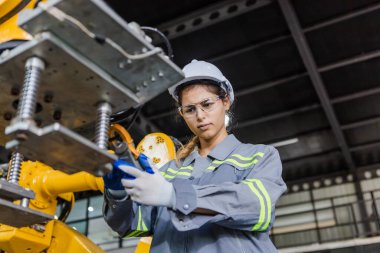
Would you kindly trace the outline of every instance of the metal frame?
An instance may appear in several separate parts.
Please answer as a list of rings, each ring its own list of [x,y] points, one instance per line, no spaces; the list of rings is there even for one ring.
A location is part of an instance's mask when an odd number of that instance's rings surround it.
[[[348,20],[371,12],[380,9],[380,4],[376,4],[354,11],[350,12],[323,22],[304,28],[302,31],[306,33],[313,31]],[[240,47],[218,55],[214,57],[207,57],[207,61],[215,62],[221,60],[254,50],[261,47],[271,44],[279,42],[283,40],[290,39],[292,35],[282,35],[277,37],[266,40],[261,41],[245,47]]]
[[[297,74],[271,81],[258,84],[252,87],[247,88],[235,91],[235,96],[238,97],[247,95],[267,89],[271,88],[308,76],[307,72]],[[376,50],[371,52],[364,54],[357,55],[346,59],[323,66],[317,69],[319,73],[321,73],[358,63],[380,57],[380,50]],[[351,99],[356,96],[357,98],[369,95],[376,93],[380,93],[380,88],[374,88],[368,90],[362,91],[347,95],[331,99],[331,103],[335,104],[336,103],[343,102]],[[175,109],[172,111],[164,112],[149,116],[145,116],[150,120],[152,120],[173,115],[177,113]]]
[[[350,152],[354,150],[360,150],[366,148],[368,145],[373,146],[378,144],[366,144],[353,147],[348,147],[343,135],[342,131],[374,123],[380,121],[380,117],[376,117],[343,125],[339,124],[333,112],[332,104],[336,104],[375,94],[380,92],[380,88],[374,88],[331,99],[326,96],[327,93],[323,87],[319,96],[323,98],[322,108],[324,108],[326,115],[330,115],[329,123],[333,126],[334,132],[344,153],[345,158],[351,170],[355,168]],[[307,63],[313,66],[312,72],[314,72],[314,83],[318,83],[318,87],[323,84],[319,74],[321,73],[380,57],[380,50],[375,50],[366,54],[362,54],[319,67],[314,63]],[[377,3],[336,17],[331,19],[302,29],[298,23],[298,32],[305,39],[304,34],[348,20],[380,9],[380,4]],[[248,52],[267,45],[275,43],[294,37],[294,35],[284,35],[266,40],[241,48],[224,53],[214,57],[210,57],[206,60],[213,62],[219,61],[239,54]],[[240,123],[236,128],[241,128],[288,116],[321,108],[320,104],[312,104],[291,110],[277,113],[263,117],[245,121]],[[239,90],[235,93],[237,97],[247,95],[293,81],[310,75],[310,71],[293,75],[284,78],[262,83],[246,89]],[[150,116],[146,116],[148,120],[152,120],[173,115],[177,112],[170,111]],[[304,53],[304,57],[312,54],[308,48]],[[284,1],[279,0],[280,5]]]
[[[321,102],[323,108],[342,153],[347,166],[354,176],[354,186],[359,200],[363,200],[362,188],[359,181],[357,179],[358,177],[355,163],[352,156],[343,133],[333,108],[319,71],[313,55],[303,32],[297,16],[293,7],[289,0],[278,0],[279,5],[296,44],[299,53],[306,68],[313,85]],[[362,216],[366,214],[365,208],[361,207],[359,209]],[[366,221],[364,224],[366,231],[371,226]]]
[[[376,4],[354,11],[348,13],[314,25],[307,27],[302,30],[305,33],[317,30],[353,18],[375,11],[380,9],[380,4]],[[279,42],[286,39],[290,39],[292,35],[283,35],[278,37],[265,40],[253,44],[246,47],[235,49],[213,57],[206,58],[207,61],[214,62],[235,56],[239,54],[245,53],[267,45]],[[307,76],[307,73],[302,73],[275,80],[259,84],[249,88],[240,90],[236,92],[236,97],[250,94],[256,92],[295,80]],[[319,73],[356,63],[375,58],[380,57],[380,49],[369,53],[357,55],[357,56],[340,61],[318,68]],[[152,120],[163,117],[174,115],[175,111],[171,111],[152,115],[146,115],[147,119]],[[180,19],[169,22],[170,23],[180,22]]]
[[[197,10],[189,14],[162,24],[158,25],[158,28],[165,33],[168,38],[173,39],[209,26],[223,21],[237,16],[248,12],[255,9],[263,7],[272,3],[272,0],[259,0],[255,1],[245,0],[226,0],[226,1],[205,7],[205,8]]]

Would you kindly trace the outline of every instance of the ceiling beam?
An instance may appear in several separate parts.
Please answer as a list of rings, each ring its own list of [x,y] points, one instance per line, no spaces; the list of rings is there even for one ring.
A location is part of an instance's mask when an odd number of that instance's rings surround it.
[[[345,102],[360,98],[369,96],[374,95],[380,93],[380,87],[374,87],[376,88],[372,88],[365,90],[361,91],[352,93],[353,94],[348,94],[343,96],[337,97],[332,99],[331,102],[332,104],[336,104]]]
[[[291,35],[282,35],[277,37],[263,40],[252,44],[245,47],[240,47],[236,49],[230,50],[221,54],[214,56],[210,56],[206,58],[206,60],[214,63],[221,60],[225,59],[260,48],[261,47],[276,43],[291,38]],[[323,22],[315,24],[311,26],[307,27],[302,30],[305,33],[311,32],[316,30],[330,26],[356,17],[367,14],[380,9],[380,4],[378,3],[373,5],[365,7],[361,9],[357,10],[335,17]]]
[[[298,50],[306,68],[309,75],[312,83],[316,91],[321,103],[323,109],[331,126],[333,132],[336,138],[338,144],[341,149],[343,156],[348,167],[352,171],[354,171],[356,167],[351,155],[347,144],[332,106],[326,90],[323,83],[322,79],[307,41],[303,32],[302,31],[298,18],[289,0],[279,0],[279,5],[284,16],[293,38],[296,44]]]
[[[235,92],[235,96],[239,97],[247,95],[267,89],[271,88],[308,76],[307,72],[297,74],[274,80],[273,81],[265,82],[246,88],[240,89]],[[358,55],[336,62],[323,66],[318,68],[318,72],[322,73],[354,64],[367,61],[373,59],[380,57],[380,50],[374,50],[374,51],[363,54]],[[333,104],[341,102],[338,100],[351,100],[350,96],[355,96],[360,97],[367,96],[366,93],[370,92],[374,93],[378,93],[380,88],[376,88],[369,90],[365,91],[356,93],[352,95],[344,96],[332,99]],[[175,115],[177,113],[176,109],[171,111],[166,111],[162,113],[158,113],[147,117],[147,119],[152,120],[164,117]]]
[[[297,161],[310,158],[324,155],[332,153],[340,153],[342,152],[338,149],[333,148],[333,149],[328,150],[324,150],[312,153],[313,154],[306,154],[308,155],[294,157],[282,160],[283,163],[287,163],[293,161]],[[362,144],[357,145],[353,147],[350,147],[349,150],[351,153],[368,149],[379,148],[380,146],[380,141],[375,141],[377,142],[374,142]]]
[[[270,0],[227,0],[222,2],[207,6],[204,8],[200,9],[181,17],[159,25],[156,27],[160,30],[170,39],[173,39],[190,33],[221,22],[243,14],[253,10],[259,8],[269,5],[272,1]]]
[[[296,114],[313,110],[317,109],[321,107],[320,104],[313,104],[311,105],[305,106],[282,112],[273,114],[266,116],[245,121],[238,123],[234,129],[239,129],[258,124],[278,119],[291,116]]]
[[[353,147],[350,147],[350,152],[353,152],[367,149],[376,148],[380,147],[380,141],[376,141],[376,142],[367,143],[358,145]]]
[[[380,123],[380,116],[376,117],[375,117],[363,120],[352,122],[347,124],[341,125],[341,129],[343,130],[347,130],[360,127],[367,125],[373,124],[376,123]]]

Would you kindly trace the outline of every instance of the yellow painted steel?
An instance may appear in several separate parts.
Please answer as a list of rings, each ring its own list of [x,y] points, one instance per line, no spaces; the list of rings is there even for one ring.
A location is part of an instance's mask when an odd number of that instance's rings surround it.
[[[106,251],[104,251],[85,236],[61,222],[56,220],[53,221],[54,225],[53,224],[52,240],[49,248],[46,253],[102,253]]]
[[[0,224],[0,249],[8,253],[37,253],[41,252],[49,247],[51,241],[53,230],[54,222],[50,221],[45,227],[45,231],[39,232],[32,228],[26,227],[17,229],[6,225]]]
[[[56,213],[57,201],[57,196],[70,202],[74,205],[74,197],[73,192],[92,190],[98,190],[103,192],[104,184],[102,177],[96,177],[86,172],[81,172],[70,175],[56,170],[40,162],[26,161],[22,163],[19,184],[25,188],[32,189],[36,195],[35,199],[30,200],[29,208],[53,215]],[[47,252],[55,253],[62,252],[62,253],[69,252],[81,253],[94,252],[105,252],[93,243],[86,237],[61,222],[56,220],[51,220],[46,226],[42,226],[44,231],[40,232],[36,229],[32,227],[15,228],[6,225],[0,224],[0,249],[10,253],[29,253],[40,252],[47,249]]]
[[[40,225],[20,228],[16,228],[6,225],[0,224],[0,249],[8,253],[37,253],[41,252],[52,253],[100,253],[104,251],[85,236],[69,227],[60,221],[56,220],[51,220],[45,225]],[[38,161],[24,161],[21,166],[21,172],[19,183],[22,187],[32,189],[35,193],[35,199],[30,201],[29,207],[36,210],[53,215],[56,213],[57,203],[57,196],[70,202],[74,205],[74,197],[73,192],[77,192],[89,190],[98,190],[103,192],[104,188],[104,183],[102,177],[96,177],[86,172],[80,172],[70,175],[52,168]],[[157,136],[157,144],[168,146],[170,160],[175,156],[174,144],[167,135],[160,133],[154,133],[153,136]],[[149,253],[152,237],[142,237],[138,244],[135,253]],[[119,126],[112,129],[122,136],[122,139],[134,148],[132,139],[124,128]],[[139,145],[144,145],[144,139]]]
[[[152,237],[142,237],[139,241],[139,242],[135,251],[135,253],[148,253],[150,250],[151,243],[152,241]]]
[[[78,192],[90,190],[98,190],[103,192],[104,188],[104,183],[102,177],[96,177],[86,172],[80,172],[70,175],[61,171],[55,170],[48,166],[40,162],[27,161],[22,163],[22,166],[19,184],[25,188],[32,189],[36,194],[36,198],[30,201],[30,208],[53,215],[56,211],[57,197],[58,196],[68,201],[74,201],[73,192]]]
[[[26,227],[17,229],[6,225],[0,225],[0,249],[1,249],[8,253],[39,253],[43,251],[47,253],[101,253],[105,252],[99,247],[82,234],[71,228],[62,222],[57,220],[52,220],[45,226],[45,230],[43,232],[39,232],[34,229]]]
[[[29,1],[17,0],[0,0],[0,21],[2,21],[0,24],[0,43],[15,40],[29,40],[33,37],[17,25],[18,13],[17,12],[11,15],[12,11],[23,2],[27,2]],[[28,9],[32,9],[37,1],[38,0],[31,0],[22,10]],[[7,20],[5,18],[8,16]],[[47,0],[43,0],[43,2],[45,1]]]

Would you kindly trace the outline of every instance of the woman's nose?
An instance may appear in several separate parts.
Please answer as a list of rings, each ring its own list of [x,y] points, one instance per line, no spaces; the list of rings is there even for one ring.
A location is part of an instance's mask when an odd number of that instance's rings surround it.
[[[197,118],[204,118],[204,114],[206,113],[204,109],[200,106],[196,106],[196,114]]]

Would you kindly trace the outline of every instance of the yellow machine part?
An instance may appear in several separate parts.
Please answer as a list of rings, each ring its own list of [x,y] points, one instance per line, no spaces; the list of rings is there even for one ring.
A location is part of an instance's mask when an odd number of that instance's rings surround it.
[[[168,162],[174,159],[176,154],[175,153],[175,147],[174,143],[169,136],[163,133],[156,132],[158,133],[152,133],[145,136],[140,142],[137,146],[137,150],[139,153],[143,153],[153,161],[157,166],[159,168]]]
[[[118,124],[112,124],[109,133],[110,140],[116,137],[117,135],[120,136],[123,142],[127,143],[129,149],[136,159],[138,159],[137,158],[139,154],[135,148],[133,140],[131,136],[127,130],[122,126]],[[112,144],[115,144],[115,141],[112,141]]]
[[[172,140],[169,136],[163,133],[152,133],[145,136],[140,142],[137,146],[137,150],[139,153],[143,153],[147,156],[159,167],[165,164],[171,160],[175,159],[176,154],[174,142]],[[151,244],[152,240],[152,237],[142,237],[139,241],[135,253],[149,253]]]
[[[70,175],[54,169],[40,162],[26,161],[22,163],[19,184],[25,188],[32,189],[36,194],[35,199],[31,200],[29,207],[38,211],[54,215],[56,211],[58,196],[74,204],[74,197],[73,192],[77,192],[89,190],[99,190],[103,192],[104,184],[102,177],[96,177],[86,172],[81,172]],[[48,253],[87,253],[91,252],[96,253],[105,252],[80,233],[57,220],[52,220],[42,227],[43,229],[25,227],[17,229],[6,225],[0,224],[0,249],[8,253],[38,253],[45,250]],[[162,133],[153,133],[145,137],[139,144],[137,148],[140,152],[144,149],[150,150],[143,152],[158,165],[162,162],[166,162],[175,158],[175,151],[174,144],[170,137]],[[133,147],[133,141],[126,130],[120,126],[112,128],[113,133],[121,135],[123,141],[127,141],[129,146],[134,148],[134,155],[138,155],[139,152]],[[139,240],[135,253],[149,253],[152,237],[144,237]],[[156,160],[153,158],[160,158],[160,160]]]
[[[47,253],[102,253],[106,251],[104,251],[85,236],[61,222],[54,219],[54,223],[52,237],[52,241]]]
[[[13,40],[29,40],[33,37],[29,34],[18,26],[17,23],[18,15],[21,10],[32,9],[37,1],[38,0],[0,0],[0,43],[1,43]]]
[[[142,237],[139,241],[139,242],[135,251],[135,253],[149,253],[152,240],[152,237]]]
[[[26,227],[20,228],[19,229],[12,227],[6,225],[0,224],[0,249],[8,253],[39,253],[49,247],[51,241],[53,229],[53,220],[45,226],[45,231],[39,232],[34,229]]]
[[[57,203],[57,196],[68,201],[73,202],[74,200],[73,192],[79,192],[89,190],[98,190],[103,192],[104,188],[104,183],[102,177],[96,177],[86,172],[80,172],[69,175],[63,172],[54,169],[40,162],[26,161],[22,163],[22,167],[19,183],[22,187],[32,189],[36,194],[35,199],[31,200],[29,207],[36,210],[53,215],[55,215]]]
[[[29,207],[36,210],[53,215],[56,213],[57,201],[58,196],[70,202],[74,205],[74,197],[73,192],[92,190],[98,190],[103,191],[104,187],[104,183],[102,177],[96,177],[86,172],[81,172],[70,175],[54,169],[40,162],[26,161],[22,163],[19,183],[22,187],[32,189],[36,194],[35,199],[31,200]],[[86,237],[58,220],[52,220],[44,226],[16,228],[0,224],[0,249],[10,253],[38,253],[47,249],[47,252],[57,253],[74,252],[78,253],[101,252],[105,252]],[[41,233],[38,228],[43,228]]]
[[[37,232],[36,230],[29,228],[20,228],[18,229],[4,225],[0,225],[0,249],[8,253],[39,253],[46,250],[46,253],[104,253],[104,251],[85,236],[58,220],[51,220],[46,226],[44,232]]]

